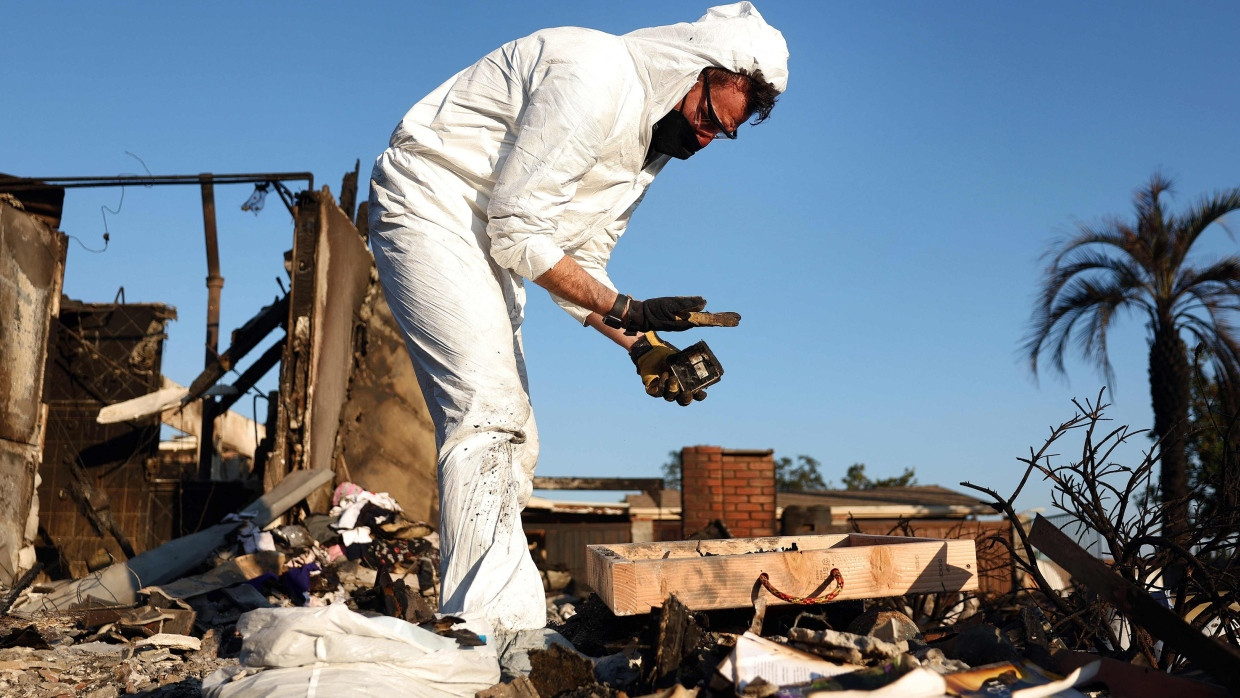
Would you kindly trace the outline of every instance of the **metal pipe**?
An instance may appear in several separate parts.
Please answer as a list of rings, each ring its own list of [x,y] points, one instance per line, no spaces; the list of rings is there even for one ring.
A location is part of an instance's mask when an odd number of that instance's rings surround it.
[[[126,175],[122,176],[25,177],[5,178],[0,179],[0,190],[6,190],[52,186],[64,188],[75,188],[127,186],[186,185],[200,183],[200,175],[154,175],[148,176]],[[284,172],[273,173],[213,174],[213,179],[216,184],[260,183],[270,181],[307,181],[307,189],[313,189],[313,174],[308,172]]]
[[[213,365],[219,355],[219,334],[220,300],[224,279],[220,274],[213,183],[215,178],[209,172],[198,175],[202,196],[202,205],[208,274],[206,278],[206,285],[208,290],[205,353],[204,368]],[[214,451],[214,441],[215,397],[204,396],[202,403],[202,421],[199,439],[199,479],[210,480]]]

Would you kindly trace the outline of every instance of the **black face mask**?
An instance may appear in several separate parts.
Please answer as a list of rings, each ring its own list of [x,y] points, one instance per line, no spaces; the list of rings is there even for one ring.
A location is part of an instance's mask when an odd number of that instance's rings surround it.
[[[702,149],[695,130],[683,113],[678,110],[673,110],[659,120],[653,127],[652,137],[647,156],[647,163],[659,154],[665,154],[682,160],[687,158]]]

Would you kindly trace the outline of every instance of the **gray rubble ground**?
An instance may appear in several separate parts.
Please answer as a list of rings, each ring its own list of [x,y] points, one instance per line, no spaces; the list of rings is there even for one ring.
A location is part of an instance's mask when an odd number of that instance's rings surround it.
[[[0,650],[0,695],[10,698],[52,698],[58,696],[81,696],[85,698],[114,698],[133,695],[148,698],[198,698],[202,679],[218,668],[237,665],[237,658],[218,656],[218,635],[209,630],[205,639],[165,636],[154,644],[148,642],[151,638],[135,639],[124,644],[99,641],[59,645],[46,649],[15,647]],[[199,650],[183,650],[179,648],[201,642]]]

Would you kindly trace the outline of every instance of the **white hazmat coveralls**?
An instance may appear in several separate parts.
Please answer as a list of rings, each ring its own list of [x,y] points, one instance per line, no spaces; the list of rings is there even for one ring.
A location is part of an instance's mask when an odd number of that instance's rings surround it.
[[[529,397],[520,330],[525,299],[523,279],[537,279],[567,254],[602,284],[614,289],[604,270],[611,251],[647,187],[668,158],[664,155],[645,165],[653,125],[684,97],[705,67],[758,70],[781,92],[787,82],[787,49],[783,37],[747,2],[713,8],[697,22],[645,29],[619,36],[582,28],[553,28],[507,43],[441,85],[406,113],[372,171],[370,202],[370,241],[386,298],[403,333],[436,431],[440,495],[441,613],[480,613],[498,629],[515,630],[545,627],[546,613],[540,578],[527,549],[519,514],[531,495],[538,440]],[[591,311],[555,297],[555,301],[582,324]]]

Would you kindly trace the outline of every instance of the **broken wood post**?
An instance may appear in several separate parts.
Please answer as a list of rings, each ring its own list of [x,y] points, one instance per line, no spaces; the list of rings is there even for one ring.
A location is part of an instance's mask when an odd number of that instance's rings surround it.
[[[657,688],[666,687],[676,680],[679,669],[686,655],[692,653],[702,638],[702,630],[693,617],[689,608],[678,599],[673,593],[663,602],[660,620],[655,662],[650,679],[651,685]]]
[[[1028,540],[1038,549],[1069,572],[1075,580],[1097,593],[1116,608],[1118,612],[1133,623],[1142,627],[1188,658],[1234,693],[1240,695],[1240,651],[1205,635],[1154,599],[1147,593],[1112,570],[1103,562],[1095,558],[1042,516],[1037,515]]]

